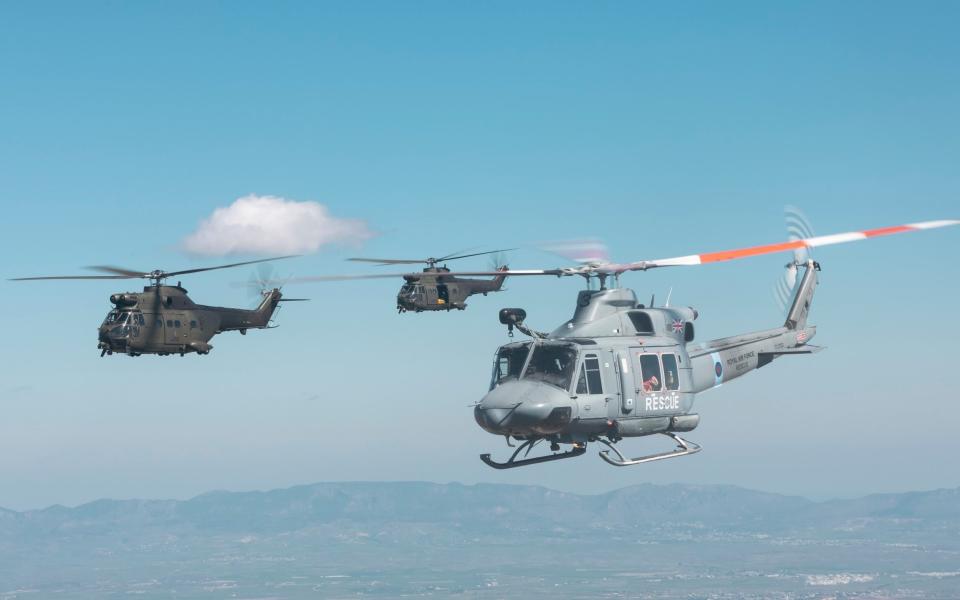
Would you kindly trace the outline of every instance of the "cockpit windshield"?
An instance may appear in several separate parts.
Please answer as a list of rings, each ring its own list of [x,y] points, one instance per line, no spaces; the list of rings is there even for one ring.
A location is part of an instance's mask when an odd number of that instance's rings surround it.
[[[129,313],[122,312],[117,310],[110,311],[105,319],[104,324],[119,324],[123,322],[127,317]]]
[[[123,337],[131,334],[136,337],[140,335],[140,327],[146,324],[145,318],[141,312],[137,311],[123,311],[113,310],[106,316],[103,326],[107,327],[108,335],[115,337]]]
[[[412,297],[420,293],[422,289],[422,285],[418,284],[408,283],[402,286],[400,291],[400,295]]]
[[[541,381],[565,390],[569,389],[577,363],[577,350],[572,344],[539,344],[534,347],[532,356],[521,378],[528,380]]]
[[[531,342],[509,344],[502,347],[498,350],[495,360],[493,374],[490,389],[492,389],[507,379],[518,379],[522,369],[530,350]]]

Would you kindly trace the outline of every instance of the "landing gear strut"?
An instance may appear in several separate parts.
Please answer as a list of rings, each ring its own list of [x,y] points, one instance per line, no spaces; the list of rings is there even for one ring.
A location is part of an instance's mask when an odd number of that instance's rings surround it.
[[[507,461],[503,462],[493,461],[490,454],[480,454],[481,460],[490,467],[497,469],[507,469],[576,457],[585,453],[587,444],[583,442],[575,443],[570,451],[560,452],[560,444],[554,439],[550,440],[550,450],[554,453],[528,459],[529,452],[545,438],[537,438],[524,441],[519,445]],[[599,456],[608,463],[615,466],[631,466],[693,454],[701,451],[701,446],[693,442],[684,439],[672,432],[665,432],[661,434],[669,437],[677,443],[677,447],[673,450],[634,458],[627,458],[614,446],[615,442],[593,437],[590,441],[598,441],[610,449],[599,452]],[[611,456],[611,451],[616,456]]]
[[[688,441],[671,432],[666,432],[662,434],[674,439],[678,445],[674,450],[630,459],[625,458],[617,448],[612,443],[602,439],[597,440],[607,446],[611,450],[604,450],[599,453],[600,457],[611,465],[618,466],[629,466],[688,455],[699,452],[702,448],[698,444]],[[610,457],[610,451],[616,454],[616,458]]]
[[[525,441],[516,449],[508,460],[504,462],[497,462],[491,459],[491,454],[484,454],[480,455],[481,460],[490,467],[497,469],[507,469],[540,463],[572,458],[582,455],[586,452],[586,443],[581,443],[575,444],[572,450],[560,453],[556,453],[532,458],[526,458],[532,448],[544,438],[538,438]],[[559,445],[555,442],[551,444],[551,450],[559,450]],[[522,451],[524,458],[516,459]]]

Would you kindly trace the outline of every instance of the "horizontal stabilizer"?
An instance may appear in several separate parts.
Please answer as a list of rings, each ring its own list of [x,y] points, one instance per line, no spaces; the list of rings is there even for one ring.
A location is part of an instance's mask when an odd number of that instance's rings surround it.
[[[795,355],[812,354],[817,353],[825,349],[826,347],[810,345],[805,345],[792,348],[785,349],[772,352],[762,352],[758,353],[758,363],[757,368],[763,367],[773,361],[773,359],[783,355]]]

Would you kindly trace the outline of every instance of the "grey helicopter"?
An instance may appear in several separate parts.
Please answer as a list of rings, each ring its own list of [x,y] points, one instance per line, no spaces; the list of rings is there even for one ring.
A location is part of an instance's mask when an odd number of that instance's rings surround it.
[[[426,268],[414,273],[390,273],[301,277],[288,279],[283,282],[321,282],[402,277],[404,281],[396,297],[396,306],[398,313],[413,312],[463,310],[467,308],[466,299],[474,295],[501,291],[506,278],[502,273],[509,269],[505,264],[495,264],[493,271],[483,272],[492,279],[482,279],[458,277],[444,264],[438,266],[439,263],[471,257],[503,253],[511,249],[505,249],[466,254],[454,253],[437,258],[415,259],[388,259],[356,257],[346,259],[355,262],[373,263],[379,266],[414,264],[427,264]]]
[[[614,466],[629,466],[694,454],[702,447],[679,436],[698,427],[701,417],[693,412],[695,396],[768,365],[778,357],[811,354],[823,349],[810,343],[818,330],[807,322],[821,265],[808,256],[811,248],[898,233],[960,224],[957,220],[944,220],[816,237],[795,237],[786,242],[704,254],[621,264],[595,259],[568,268],[503,271],[504,276],[526,275],[581,276],[588,280],[588,289],[579,292],[572,318],[548,334],[528,327],[524,309],[512,308],[500,310],[499,319],[512,337],[515,328],[531,339],[509,343],[497,349],[489,391],[473,408],[476,424],[489,433],[504,437],[514,452],[502,463],[483,453],[479,458],[492,468],[506,469],[577,457],[585,453],[590,441],[604,445],[599,457]],[[639,303],[633,290],[618,287],[622,273],[665,267],[698,265],[794,250],[793,260],[786,266],[792,292],[785,321],[777,327],[694,344],[694,324],[699,312],[692,307],[648,306]],[[622,439],[663,434],[677,444],[673,450],[629,458],[616,447]],[[543,441],[550,448],[549,454],[530,456],[531,450]],[[599,280],[599,289],[590,289],[592,280]],[[483,275],[480,271],[462,275]]]
[[[110,266],[96,266],[87,268],[109,274],[96,275],[47,276],[15,278],[10,281],[63,280],[92,280],[147,279],[150,283],[144,287],[142,292],[113,293],[108,300],[113,306],[99,327],[97,348],[101,350],[101,357],[115,353],[133,356],[148,354],[183,356],[188,353],[207,354],[214,348],[209,342],[214,335],[228,331],[237,331],[245,335],[248,329],[272,329],[271,320],[280,302],[305,300],[298,298],[283,298],[279,288],[262,290],[259,305],[253,310],[195,304],[179,281],[176,285],[167,285],[163,282],[171,277],[270,261],[292,257],[285,256],[200,268],[193,268],[170,272],[159,270],[144,272]]]

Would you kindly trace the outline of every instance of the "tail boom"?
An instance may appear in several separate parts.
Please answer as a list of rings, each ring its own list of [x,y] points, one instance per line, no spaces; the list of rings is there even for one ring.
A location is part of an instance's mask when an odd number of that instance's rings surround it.
[[[720,385],[770,363],[776,357],[791,354],[807,354],[819,351],[818,347],[807,345],[816,333],[816,327],[807,325],[809,310],[818,281],[817,274],[820,266],[810,259],[798,266],[805,267],[804,275],[797,289],[785,322],[781,327],[719,339],[688,348],[692,369],[694,393],[698,393]]]
[[[235,330],[239,330],[243,333],[248,329],[261,329],[269,327],[270,320],[281,300],[282,294],[277,288],[264,293],[264,298],[256,309],[248,310],[224,308],[216,309],[220,317],[219,332]]]

